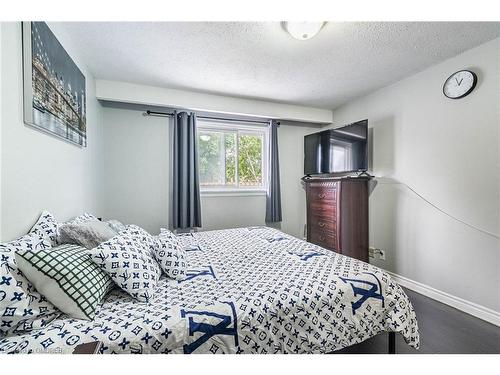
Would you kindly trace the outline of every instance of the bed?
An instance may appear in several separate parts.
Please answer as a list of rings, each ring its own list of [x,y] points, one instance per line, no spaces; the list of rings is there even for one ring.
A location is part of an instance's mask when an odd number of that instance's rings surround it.
[[[199,232],[181,235],[180,239],[187,250],[188,269],[186,279],[179,281],[162,277],[152,299],[147,303],[139,303],[120,290],[114,289],[98,309],[96,316],[92,321],[73,319],[63,314],[41,329],[0,339],[0,353],[71,353],[78,345],[95,341],[102,342],[101,353],[112,353],[329,353],[361,342],[382,332],[393,332],[401,334],[408,345],[418,349],[419,339],[417,320],[412,305],[400,286],[393,281],[387,273],[372,265],[324,249],[267,227],[249,227],[225,230]]]

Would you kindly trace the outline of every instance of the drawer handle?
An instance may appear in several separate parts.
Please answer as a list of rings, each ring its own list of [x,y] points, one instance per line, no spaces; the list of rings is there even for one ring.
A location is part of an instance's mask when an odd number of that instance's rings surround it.
[[[319,238],[320,241],[324,241],[326,238],[320,235]]]
[[[326,224],[322,222],[318,222],[319,227],[323,228]]]
[[[320,194],[318,195],[320,199],[321,199],[325,198],[326,194]]]

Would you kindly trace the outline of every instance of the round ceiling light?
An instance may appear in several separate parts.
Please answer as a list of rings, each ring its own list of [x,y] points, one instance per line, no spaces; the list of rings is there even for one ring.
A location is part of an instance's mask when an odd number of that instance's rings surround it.
[[[310,39],[319,33],[319,32],[326,22],[283,22],[283,25],[286,31],[294,38],[300,40],[306,40]]]

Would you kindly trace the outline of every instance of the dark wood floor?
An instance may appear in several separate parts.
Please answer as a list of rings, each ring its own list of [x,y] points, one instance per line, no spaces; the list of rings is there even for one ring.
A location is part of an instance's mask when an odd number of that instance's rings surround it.
[[[419,326],[420,338],[420,350],[414,350],[405,343],[401,335],[397,335],[396,348],[396,353],[411,354],[468,354],[491,353],[500,354],[500,327],[491,324],[412,291],[404,289],[415,308]],[[388,334],[383,334],[370,339],[358,345],[335,352],[345,354],[376,354],[387,353],[388,341]]]

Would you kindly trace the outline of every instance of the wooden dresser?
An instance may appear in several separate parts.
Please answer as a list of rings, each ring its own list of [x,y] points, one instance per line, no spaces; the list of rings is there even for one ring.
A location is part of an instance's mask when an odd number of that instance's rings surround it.
[[[369,182],[370,178],[365,177],[357,178],[304,178],[307,200],[307,241],[337,252],[363,261],[368,262],[368,249],[369,245],[368,230],[368,208]]]

